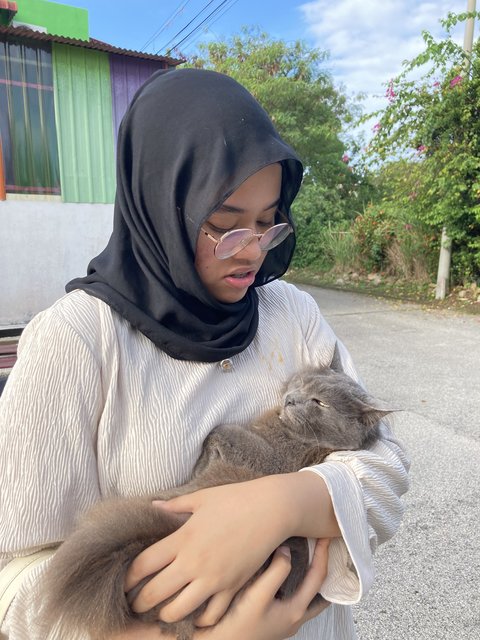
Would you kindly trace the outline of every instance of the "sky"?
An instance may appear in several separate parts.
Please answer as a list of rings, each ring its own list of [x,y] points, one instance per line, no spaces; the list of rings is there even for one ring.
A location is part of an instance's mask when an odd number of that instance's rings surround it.
[[[222,0],[66,0],[62,3],[88,9],[90,36],[117,46],[154,53],[166,53],[165,47],[178,42],[206,17],[206,25],[179,47],[183,54],[191,55],[199,42],[230,36],[239,33],[242,25],[258,26],[272,37],[290,42],[300,39],[329,53],[329,59],[324,63],[336,85],[343,87],[347,94],[353,96],[361,92],[365,94],[364,109],[367,113],[386,105],[385,91],[389,80],[401,71],[403,61],[413,58],[423,49],[422,31],[427,30],[440,39],[443,34],[439,20],[451,12],[460,13],[466,11],[469,0],[224,0],[221,9],[208,19],[209,13],[221,5]],[[460,26],[454,33],[455,39],[462,44],[464,27]],[[203,12],[181,35],[177,35],[203,8]],[[475,37],[479,36],[477,24]]]

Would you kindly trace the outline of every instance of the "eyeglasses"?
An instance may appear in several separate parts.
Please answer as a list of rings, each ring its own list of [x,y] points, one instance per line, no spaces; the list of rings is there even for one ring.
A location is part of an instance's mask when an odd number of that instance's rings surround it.
[[[273,226],[264,233],[255,233],[250,229],[236,229],[227,232],[217,239],[210,234],[202,227],[201,229],[204,234],[215,243],[214,254],[217,259],[221,260],[226,259],[236,254],[249,244],[253,238],[257,238],[259,243],[260,248],[263,252],[267,252],[282,243],[293,230],[292,226],[287,223],[281,223]]]

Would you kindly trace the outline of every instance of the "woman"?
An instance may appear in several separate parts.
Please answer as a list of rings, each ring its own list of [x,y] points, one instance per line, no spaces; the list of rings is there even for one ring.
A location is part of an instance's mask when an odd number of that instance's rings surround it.
[[[280,138],[264,111],[246,90],[230,78],[213,72],[187,69],[155,74],[137,93],[125,117],[119,134],[117,186],[113,233],[105,250],[91,262],[87,276],[69,283],[66,296],[36,318],[24,329],[18,357],[0,404],[1,554],[6,560],[65,540],[78,514],[107,495],[139,495],[180,484],[188,478],[207,433],[220,422],[246,423],[255,415],[278,403],[283,383],[296,369],[311,364],[338,367],[355,377],[352,361],[308,295],[279,280],[290,264],[295,242],[289,208],[301,185],[302,167],[294,152]],[[349,604],[357,602],[373,582],[372,552],[398,528],[402,512],[400,496],[407,488],[407,461],[399,444],[385,427],[380,441],[367,451],[334,453],[321,465],[301,472],[201,491],[169,502],[165,508],[194,514],[175,534],[144,551],[130,566],[127,588],[154,571],[161,571],[138,596],[133,607],[140,612],[178,591],[179,595],[160,612],[164,621],[177,620],[210,596],[210,602],[199,623],[199,637],[259,640],[279,640],[293,635],[298,639],[351,640],[355,633]],[[248,590],[238,606],[215,627],[236,591],[290,534],[332,541],[319,544],[306,582],[292,602],[278,603],[273,597],[290,566],[283,550],[277,551],[271,568]],[[46,638],[41,628],[42,565],[28,574],[11,606],[2,629],[11,640]],[[319,588],[332,604],[314,619],[306,607]],[[128,628],[121,639],[161,637],[156,628]]]

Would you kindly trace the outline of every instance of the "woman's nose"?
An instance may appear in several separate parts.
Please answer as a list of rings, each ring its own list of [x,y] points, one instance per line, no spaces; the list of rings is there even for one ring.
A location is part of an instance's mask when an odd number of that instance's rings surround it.
[[[261,256],[262,252],[260,247],[259,240],[256,236],[252,236],[252,237],[246,246],[243,247],[239,252],[235,254],[235,257],[239,257],[243,259],[247,259],[251,261],[257,260]]]

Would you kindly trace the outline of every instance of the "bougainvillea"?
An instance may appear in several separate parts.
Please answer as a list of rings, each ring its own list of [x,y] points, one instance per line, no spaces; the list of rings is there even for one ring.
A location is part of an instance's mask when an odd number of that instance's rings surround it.
[[[384,109],[376,113],[375,133],[367,152],[372,166],[377,168],[400,161],[410,163],[411,171],[403,174],[401,184],[391,186],[390,197],[401,206],[408,208],[412,216],[431,228],[440,237],[442,227],[446,227],[453,242],[453,276],[458,280],[480,280],[480,44],[478,40],[474,43],[472,53],[468,54],[452,39],[451,32],[454,26],[480,14],[450,14],[442,23],[447,32],[447,38],[438,42],[428,32],[424,32],[425,51],[405,65],[401,74],[389,82],[386,95],[388,103]]]

